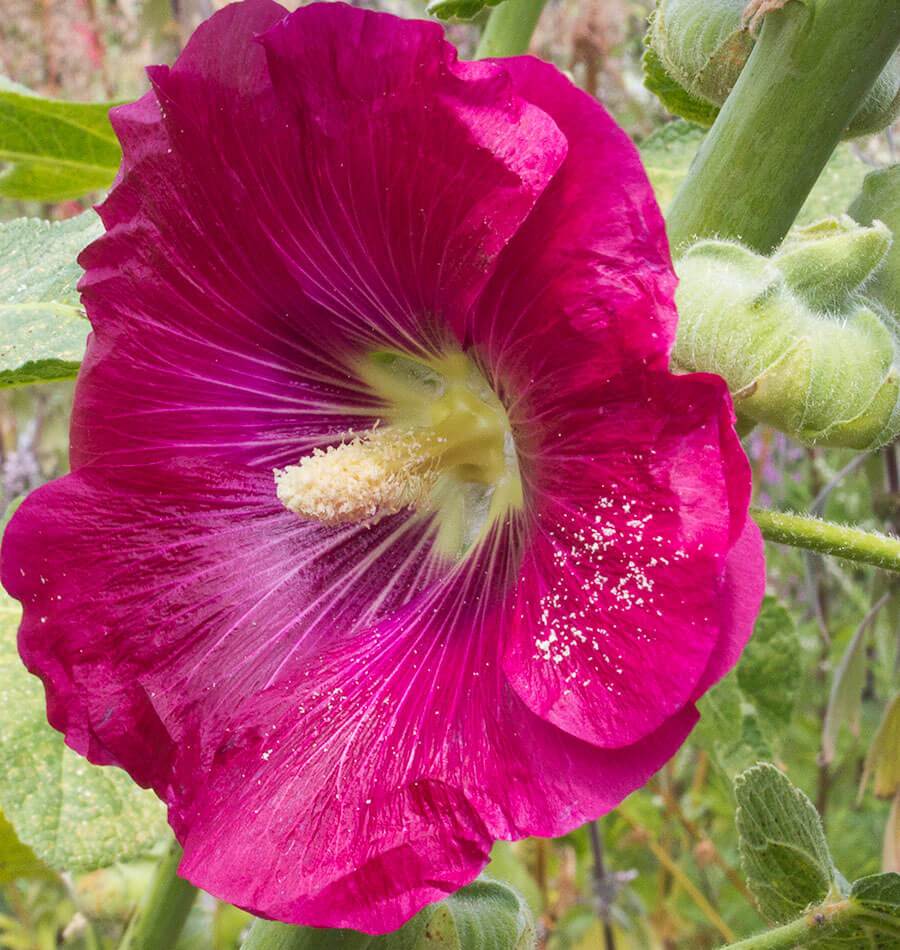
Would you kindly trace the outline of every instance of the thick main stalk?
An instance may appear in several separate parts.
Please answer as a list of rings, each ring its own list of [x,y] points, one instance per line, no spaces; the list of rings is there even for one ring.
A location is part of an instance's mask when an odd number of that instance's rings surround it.
[[[476,52],[476,59],[522,55],[527,52],[534,30],[539,19],[546,0],[506,0],[492,10],[486,25]]]
[[[784,9],[768,14],[754,49],[699,152],[690,173],[677,194],[666,218],[671,242],[675,251],[697,238],[716,236],[735,239],[762,253],[769,253],[783,240],[844,131],[900,41],[900,0],[790,0]]]

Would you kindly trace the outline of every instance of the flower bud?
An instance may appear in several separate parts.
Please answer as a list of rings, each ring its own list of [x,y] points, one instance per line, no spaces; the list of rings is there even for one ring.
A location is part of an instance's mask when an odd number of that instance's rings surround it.
[[[880,268],[892,243],[891,231],[879,220],[866,228],[855,227],[850,219],[829,218],[815,224],[793,230],[777,253],[778,266],[788,287],[799,295],[813,310],[838,312],[844,308],[851,298]]]
[[[672,112],[696,122],[712,123],[717,107],[722,105],[733,87],[755,44],[755,37],[741,20],[748,0],[658,0],[646,40],[648,51],[645,61],[646,83]],[[892,124],[900,112],[900,51],[896,51],[883,70],[844,133],[845,139],[878,132]],[[701,103],[713,106],[709,111],[700,108]]]
[[[680,369],[713,372],[724,377],[734,397],[736,412],[743,423],[765,422],[808,444],[870,449],[891,441],[900,431],[900,349],[893,315],[861,293],[884,261],[891,243],[890,232],[879,222],[864,228],[843,217],[794,231],[779,250],[769,259],[733,242],[706,239],[690,247],[676,264],[681,282],[677,296],[680,318],[673,360]]]

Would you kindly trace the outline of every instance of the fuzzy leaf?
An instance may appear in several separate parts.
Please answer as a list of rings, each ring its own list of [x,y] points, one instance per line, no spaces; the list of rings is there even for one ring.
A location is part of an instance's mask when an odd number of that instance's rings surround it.
[[[657,96],[663,106],[672,114],[688,121],[707,128],[712,125],[719,111],[718,107],[693,95],[668,73],[657,52],[648,45],[642,59],[644,86]]]
[[[19,219],[0,225],[0,388],[70,378],[76,375],[90,328],[79,301],[76,284],[82,272],[75,259],[84,246],[102,233],[102,225],[94,212],[90,211],[63,222],[55,223],[34,219]]]
[[[753,634],[736,669],[737,680],[742,692],[754,705],[764,725],[774,732],[781,732],[790,720],[802,670],[801,648],[795,624],[789,612],[773,597],[766,597],[755,624]]]
[[[54,202],[79,197],[91,192],[107,188],[113,181],[121,160],[121,150],[109,121],[108,112],[113,103],[76,103],[39,97],[26,88],[0,77],[0,162],[9,163],[9,167],[0,175],[0,196],[16,199]]]
[[[818,939],[811,933],[809,942],[803,945],[818,950],[854,950],[859,947],[874,950],[892,950],[900,944],[900,874],[888,872],[864,877],[856,881],[849,890],[850,905],[854,912],[831,928]]]
[[[849,900],[838,898],[836,903],[813,912],[825,921],[820,925],[808,926],[806,938],[797,946],[809,950],[893,950],[900,945],[900,874],[884,873],[862,878],[855,882],[849,892]]]
[[[523,845],[505,841],[496,841],[491,851],[491,860],[484,873],[487,878],[508,883],[523,897],[527,905],[537,913],[543,912],[545,899],[537,880],[533,877],[525,856],[522,851]]]
[[[730,778],[762,759],[770,759],[792,714],[801,668],[801,650],[796,628],[790,615],[774,597],[765,597],[753,634],[735,670],[710,689],[697,703],[702,718],[694,734],[695,740],[711,753],[714,761]]]
[[[497,6],[505,0],[430,0],[426,9],[427,13],[442,20],[457,19],[468,20],[476,17],[484,8]]]
[[[426,907],[395,933],[370,937],[349,931],[296,928],[281,924],[257,924],[266,936],[262,941],[254,941],[255,927],[244,946],[248,949],[289,945],[294,950],[336,950],[345,946],[360,950],[503,950],[531,950],[535,945],[535,933],[531,914],[521,897],[509,886],[500,882],[479,880],[453,894],[443,901]]]
[[[742,861],[749,885],[763,913],[774,922],[783,923],[798,917],[808,906],[823,901],[836,883],[836,874],[818,814],[809,799],[772,765],[759,763],[735,778],[734,789],[738,805],[736,817]]]
[[[137,787],[125,773],[114,767],[98,767],[91,764],[64,745],[63,737],[47,723],[42,685],[24,669],[16,649],[16,634],[21,612],[19,605],[3,593],[0,597],[0,806],[21,841],[49,866],[58,870],[84,870],[104,866],[146,851],[159,841],[166,829],[163,806],[151,793]]]
[[[742,733],[741,724],[743,697],[735,677],[729,675],[713,686],[697,703],[701,718],[692,737],[707,743],[711,742],[726,745],[739,741]]]
[[[879,913],[893,915],[900,927],[900,873],[888,872],[864,877],[855,881],[851,888],[850,897],[867,909]]]
[[[813,912],[813,919],[822,919],[822,924],[808,926],[806,938],[799,946],[813,950],[890,950],[900,946],[900,876],[896,873],[881,873],[856,880],[846,895],[833,895],[833,903]]]
[[[686,176],[694,157],[705,135],[704,129],[682,119],[662,126],[644,140],[640,147],[641,157],[660,206],[666,209]]]
[[[736,676],[732,674],[725,678],[708,691],[697,704],[701,719],[694,733],[693,739],[711,754],[713,761],[730,779],[757,761],[771,757],[771,749],[763,730],[756,710],[745,698],[737,683]]]

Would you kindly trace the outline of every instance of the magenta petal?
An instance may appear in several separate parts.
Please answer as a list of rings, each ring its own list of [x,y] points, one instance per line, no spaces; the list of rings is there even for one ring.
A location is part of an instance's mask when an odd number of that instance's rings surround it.
[[[164,458],[181,451],[270,466],[293,462],[304,448],[361,423],[353,408],[372,404],[353,375],[353,360],[363,348],[432,349],[451,338],[450,315],[467,312],[495,266],[498,255],[529,213],[566,154],[566,141],[551,118],[516,95],[506,72],[496,65],[459,63],[437,24],[406,21],[338,4],[314,4],[287,18],[276,3],[257,2],[232,5],[200,27],[174,68],[152,68],[153,93],[116,111],[114,121],[125,151],[121,180],[99,211],[109,232],[82,254],[84,300],[94,328],[73,421],[73,462]]]
[[[424,546],[424,527],[409,525],[405,515],[386,520],[372,530],[360,525],[336,529],[298,520],[275,500],[271,473],[215,468],[185,461],[127,471],[127,480],[87,469],[46,486],[29,496],[6,530],[3,547],[3,584],[26,608],[18,642],[26,665],[45,680],[51,722],[67,733],[68,743],[96,762],[118,764],[173,803],[179,796],[169,790],[172,743],[186,742],[200,769],[217,750],[237,697],[250,694],[277,680],[287,664],[318,650],[331,629],[396,609],[439,572]]]
[[[740,536],[728,554],[720,597],[721,632],[707,667],[696,688],[694,698],[698,698],[733,668],[753,631],[754,625],[765,591],[765,568],[763,539],[755,522],[748,518]]]
[[[381,932],[395,928],[418,909],[473,879],[485,863],[492,838],[561,834],[608,810],[643,782],[678,748],[697,717],[688,707],[645,742],[625,750],[601,751],[566,735],[527,711],[505,682],[495,655],[504,611],[480,631],[454,629],[452,619],[478,612],[479,571],[473,570],[444,583],[364,635],[341,637],[282,684],[255,696],[236,710],[232,729],[201,794],[181,817],[187,828],[183,872],[214,894],[279,919]]]
[[[84,470],[36,491],[16,513],[3,543],[3,584],[26,605],[19,646],[27,663],[46,683],[51,718],[74,747],[97,762],[120,764],[168,801],[171,821],[185,847],[184,874],[215,895],[281,920],[382,932],[395,928],[416,910],[471,880],[485,864],[492,838],[561,833],[612,807],[656,770],[681,744],[696,716],[687,708],[642,745],[606,752],[568,736],[529,712],[504,680],[498,656],[508,608],[501,598],[491,616],[482,617],[484,562],[441,577],[440,566],[422,556],[422,533],[401,517],[373,528],[329,529],[311,527],[272,503],[270,486],[259,474],[172,463],[114,479]]]
[[[230,4],[198,30],[175,65],[150,69],[152,91],[112,116],[125,153],[119,179],[100,211],[108,232],[84,252],[83,297],[94,329],[78,384],[71,436],[73,474],[35,492],[19,509],[2,540],[2,583],[24,606],[19,650],[46,685],[49,719],[91,761],[120,765],[166,800],[189,878],[220,898],[287,922],[384,932],[478,875],[493,839],[562,834],[614,807],[675,753],[697,718],[694,701],[735,663],[758,610],[763,584],[761,539],[747,517],[750,481],[724,384],[714,376],[671,376],[666,366],[675,328],[674,281],[663,224],[635,149],[603,109],[551,67],[530,59],[460,64],[438,27],[334,4],[311,4],[290,15],[268,0]],[[371,422],[380,402],[358,373],[360,354],[384,347],[431,355],[449,345],[465,350],[505,404],[525,497],[457,562],[437,550],[432,512],[403,512],[373,524],[329,527],[286,511],[276,497],[272,470]]]
[[[537,524],[516,585],[516,608],[503,665],[518,692],[533,711],[576,736],[604,747],[622,747],[641,740],[700,693],[700,680],[716,652],[718,675],[735,661],[761,601],[761,544],[751,533],[743,535],[737,557],[748,559],[746,574],[737,579],[728,567],[734,534],[747,518],[748,465],[733,431],[730,400],[722,381],[714,377],[647,375],[608,385],[594,400],[594,410],[577,388],[559,397],[574,408],[568,413],[561,409],[535,451],[534,500]],[[723,596],[741,609],[721,608]]]
[[[676,313],[673,300],[675,285],[663,220],[634,145],[599,104],[550,65],[530,57],[502,60],[519,94],[551,116],[567,138],[568,152],[558,174],[505,252],[478,309],[471,314],[461,334],[485,352],[499,385],[516,381],[536,399],[555,392],[570,376],[588,374],[601,381],[619,372],[628,363],[645,362],[664,367],[675,335]]]

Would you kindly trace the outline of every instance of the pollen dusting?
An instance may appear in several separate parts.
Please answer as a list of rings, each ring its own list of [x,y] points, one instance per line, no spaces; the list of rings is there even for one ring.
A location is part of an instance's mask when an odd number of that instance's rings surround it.
[[[638,500],[610,489],[595,501],[592,511],[568,512],[550,533],[555,582],[539,599],[534,658],[559,666],[565,683],[586,688],[595,684],[617,694],[617,677],[624,675],[625,657],[616,649],[610,627],[626,619],[635,640],[652,643],[654,620],[664,615],[656,593],[659,576],[689,557],[678,541],[659,523],[673,510],[665,505],[643,514]],[[597,679],[584,675],[587,668]],[[665,587],[671,595],[671,582]]]
[[[414,429],[389,428],[376,429],[338,445],[316,450],[297,464],[275,472],[277,498],[290,510],[306,518],[315,519],[330,525],[349,523],[376,523],[383,518],[422,503],[434,486],[438,472],[435,459],[440,453],[435,438],[417,434]]]

